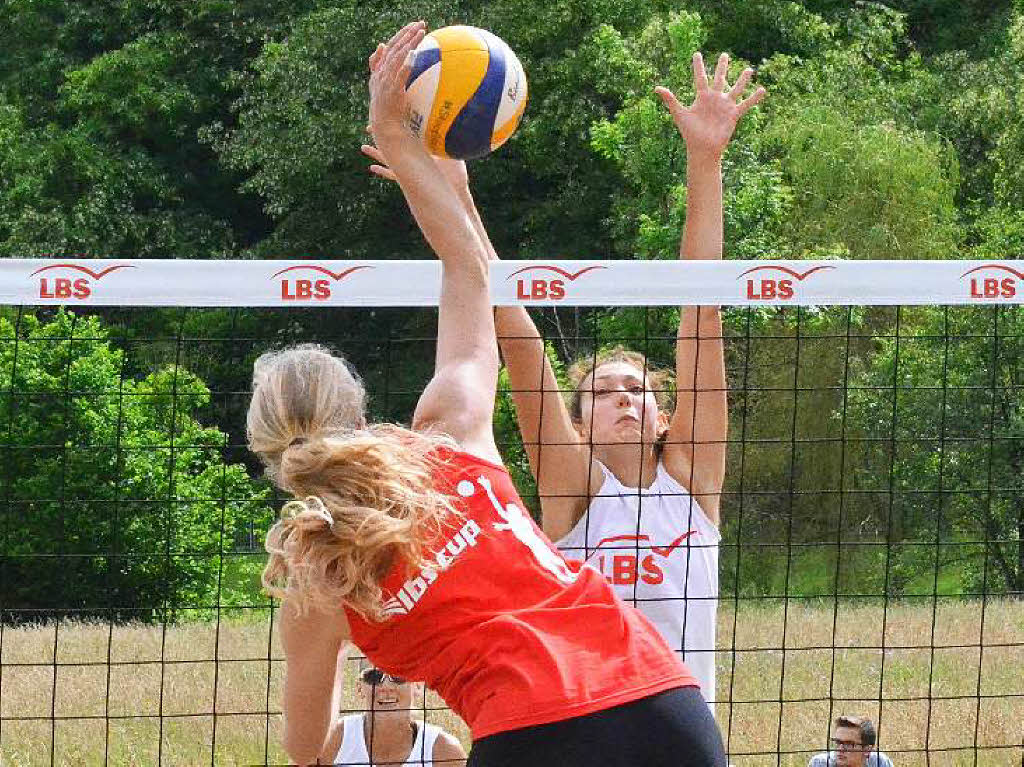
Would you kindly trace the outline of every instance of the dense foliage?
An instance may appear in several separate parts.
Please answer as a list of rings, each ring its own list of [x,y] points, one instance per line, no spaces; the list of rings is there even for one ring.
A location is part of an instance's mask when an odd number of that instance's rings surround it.
[[[499,0],[464,2],[453,0],[116,0],[11,0],[0,7],[0,256],[428,258],[396,188],[368,176],[361,153],[366,114],[365,57],[375,43],[408,18],[477,24],[498,32],[518,52],[530,77],[531,99],[524,125],[506,148],[471,167],[476,196],[498,249],[507,258],[674,258],[686,209],[685,152],[651,87],[664,83],[688,98],[690,53],[730,51],[734,70],[753,64],[770,97],[741,126],[725,157],[727,257],[739,258],[1020,258],[1024,248],[1024,4],[1018,0],[899,0],[849,3],[836,0]],[[933,591],[939,581],[951,590],[1024,589],[1024,511],[1015,495],[1020,427],[1014,338],[991,360],[992,313],[908,312],[899,332],[928,334],[954,327],[977,339],[948,350],[925,344],[895,365],[895,312],[737,312],[729,315],[733,438],[782,438],[773,423],[812,438],[848,437],[848,452],[827,440],[811,455],[799,447],[736,446],[731,454],[725,520],[725,586],[744,592]],[[311,314],[261,320],[250,314],[195,313],[182,325],[170,314],[152,314],[145,331],[218,336],[244,331],[277,341],[323,336],[351,355],[370,383],[376,414],[402,420],[432,366],[429,353],[375,339],[430,337],[434,322],[428,312],[365,312],[318,320]],[[84,450],[79,467],[66,447],[15,470],[19,487],[6,508],[24,498],[53,499],[53,472],[63,472],[62,492],[168,500],[181,482],[244,482],[237,466],[225,469],[211,453],[180,475],[156,472],[148,489],[141,468]],[[111,334],[89,348],[115,390],[121,355],[142,373],[122,382],[142,393],[176,383],[179,392],[244,391],[249,357],[200,361],[205,383],[179,370],[170,352],[128,344]],[[586,352],[595,333],[604,341],[672,336],[674,309],[539,312],[561,360]],[[113,430],[109,400],[59,406],[23,440],[48,445],[92,444],[94,429]],[[887,427],[884,387],[930,386],[900,425],[928,435],[913,456],[859,439]],[[172,431],[160,404],[127,399],[137,438],[167,442]],[[32,512],[64,532],[38,542],[70,553],[76,515],[42,503]],[[518,472],[527,476],[511,412],[502,405],[497,426]],[[794,496],[791,490],[873,490],[889,492],[845,510],[833,494]],[[956,444],[957,429],[991,423],[999,449]],[[238,407],[209,413],[236,445],[242,438]],[[746,342],[749,334],[808,339],[797,371],[791,344]],[[915,541],[1006,540],[957,549],[913,547]],[[787,545],[838,539],[899,545],[828,548]],[[850,333],[882,338],[844,346],[812,337]],[[799,409],[793,383],[822,392],[811,408]],[[649,345],[655,361],[671,365],[671,344],[663,339]],[[224,437],[185,418],[210,451]],[[951,493],[974,482],[1000,488],[999,494]],[[988,388],[988,395],[950,394],[962,381]],[[84,558],[79,566],[110,580],[115,571]],[[1002,312],[1002,336],[1021,324],[1014,309]],[[57,358],[46,374],[56,380],[76,368]],[[753,531],[778,549],[746,549]],[[130,476],[142,483],[130,493],[118,483]],[[149,605],[156,593],[139,586],[138,599]],[[160,521],[180,534],[187,521]],[[8,516],[29,525],[24,508]],[[844,397],[843,384],[865,387]],[[46,333],[43,322],[23,332]]]
[[[186,615],[217,605],[226,552],[230,553],[246,519],[265,517],[267,492],[253,483],[242,465],[225,463],[221,454],[227,436],[217,428],[202,426],[195,416],[210,402],[209,388],[183,367],[163,367],[137,379],[124,352],[114,346],[111,332],[98,320],[61,311],[48,322],[24,313],[12,321],[0,316],[0,452],[4,456],[1,478],[6,509],[2,554],[4,606],[12,610],[31,608],[22,618],[38,619],[62,610],[96,612],[129,618]]]

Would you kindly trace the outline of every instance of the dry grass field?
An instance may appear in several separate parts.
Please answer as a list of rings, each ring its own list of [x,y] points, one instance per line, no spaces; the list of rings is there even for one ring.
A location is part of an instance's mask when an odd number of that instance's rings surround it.
[[[735,766],[805,765],[810,754],[825,747],[830,713],[864,713],[880,723],[881,745],[899,767],[961,765],[1021,767],[1024,751],[1024,601],[940,602],[924,602],[892,604],[884,613],[879,603],[828,605],[791,603],[723,604],[719,614],[718,719]],[[168,627],[66,623],[3,629],[0,644],[0,763],[6,767],[37,765],[237,765],[286,763],[279,741],[279,710],[282,673],[281,650],[267,620],[251,617]],[[430,710],[427,717],[467,739],[464,725],[447,710]],[[346,705],[356,707],[355,663],[350,663]]]

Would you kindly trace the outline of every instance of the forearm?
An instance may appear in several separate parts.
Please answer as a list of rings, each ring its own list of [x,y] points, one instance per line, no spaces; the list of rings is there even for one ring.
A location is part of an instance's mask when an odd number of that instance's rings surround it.
[[[455,196],[468,217],[479,239],[483,245],[487,258],[491,261],[497,261],[499,258],[486,230],[467,182],[455,190]]]
[[[687,205],[683,236],[680,245],[680,258],[691,260],[704,260],[721,259],[723,254],[723,201],[721,160],[720,156],[708,153],[695,153],[687,156]]]
[[[521,306],[502,306],[495,309],[495,323],[498,340],[509,374],[514,400],[521,394],[537,394],[541,389],[545,371],[543,367],[546,359],[542,337],[526,309]],[[499,257],[487,233],[471,192],[467,184],[455,190],[456,196],[473,225],[483,245],[490,261],[498,261]]]
[[[284,711],[284,747],[290,758],[298,765],[315,764],[323,751],[324,743],[328,734],[332,714],[326,704],[321,707],[310,705],[309,699],[301,700],[286,692]]]
[[[564,443],[568,441],[565,431],[568,418],[557,380],[546,354],[543,338],[525,307],[516,305],[495,307],[495,328],[499,346],[508,374],[512,400],[515,405],[520,432],[534,476],[543,484],[550,479],[550,471],[543,471],[541,464],[542,455],[541,444]],[[467,183],[458,185],[456,196],[464,207],[473,224],[492,262],[500,259],[490,240]]]
[[[715,441],[723,437],[727,416],[726,384],[721,313],[718,306],[687,306],[681,307],[676,356],[677,412],[682,419],[672,435],[688,442]],[[722,180],[720,156],[710,153],[693,153],[688,156],[687,175],[687,203],[686,222],[680,248],[680,257],[687,260],[716,260],[722,257],[723,228],[722,221]]]
[[[503,355],[506,359],[510,356],[526,368],[533,369],[544,357],[543,344],[540,334],[525,308],[521,306],[496,307],[496,328]],[[499,261],[499,257],[488,235],[467,183],[455,189],[455,196],[468,216],[485,250],[490,261]],[[504,343],[515,339],[516,343]]]
[[[723,328],[720,309],[716,306],[705,306],[697,307],[687,306],[682,309],[678,340],[677,383],[680,399],[691,393],[700,393],[702,400],[699,407],[702,413],[710,406],[716,407],[721,403],[724,407],[726,384],[724,357]]]
[[[475,272],[485,273],[488,254],[467,209],[460,200],[452,196],[446,181],[438,174],[434,162],[421,146],[405,137],[377,137],[381,147],[386,154],[411,211],[421,231],[434,251],[448,268],[468,268]]]
[[[286,596],[281,608],[280,636],[285,656],[285,670],[283,704],[284,722],[284,746],[290,757],[298,764],[313,764],[322,751],[334,713],[338,710],[336,696],[339,691],[342,656],[349,635],[347,622],[339,607],[337,612],[327,613],[318,611],[300,612]],[[325,673],[333,668],[334,674]]]
[[[680,248],[680,257],[687,260],[708,260],[721,259],[723,248],[723,225],[721,157],[711,152],[692,152],[688,154],[687,173],[687,206],[685,226]],[[723,353],[721,311],[717,306],[686,306],[681,309],[677,343],[677,376],[679,388],[706,392],[724,389],[725,383]]]

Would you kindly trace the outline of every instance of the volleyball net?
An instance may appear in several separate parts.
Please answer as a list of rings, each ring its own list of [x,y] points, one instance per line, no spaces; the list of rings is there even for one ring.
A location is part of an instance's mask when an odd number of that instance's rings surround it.
[[[722,305],[729,408],[726,481],[721,500],[715,710],[732,764],[804,766],[812,755],[829,749],[830,724],[840,714],[867,716],[877,726],[878,746],[899,765],[1019,765],[1024,757],[1024,324],[1024,274],[1013,262],[643,261],[495,262],[491,277],[494,304],[530,306],[559,376],[565,364],[617,344],[645,353],[653,366],[672,368],[679,305]],[[283,657],[275,631],[276,607],[259,589],[263,539],[283,500],[263,478],[244,441],[252,361],[265,350],[308,341],[343,352],[365,378],[373,419],[406,422],[433,368],[440,266],[437,262],[44,260],[0,261],[0,764],[276,764],[288,761],[280,745]],[[499,446],[527,504],[537,513],[537,496],[504,377],[494,417]],[[468,741],[465,727],[430,691],[415,692],[415,715]],[[343,708],[356,713],[367,707],[358,658],[347,664]]]

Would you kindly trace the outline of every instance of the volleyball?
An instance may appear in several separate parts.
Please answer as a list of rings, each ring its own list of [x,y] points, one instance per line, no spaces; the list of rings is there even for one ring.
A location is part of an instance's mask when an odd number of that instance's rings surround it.
[[[428,34],[414,51],[415,56],[407,85],[410,128],[423,142],[430,153],[441,158],[471,159],[483,156],[500,146],[516,131],[527,102],[527,81],[521,63],[508,45],[497,36],[485,30],[469,26],[448,26]]]

